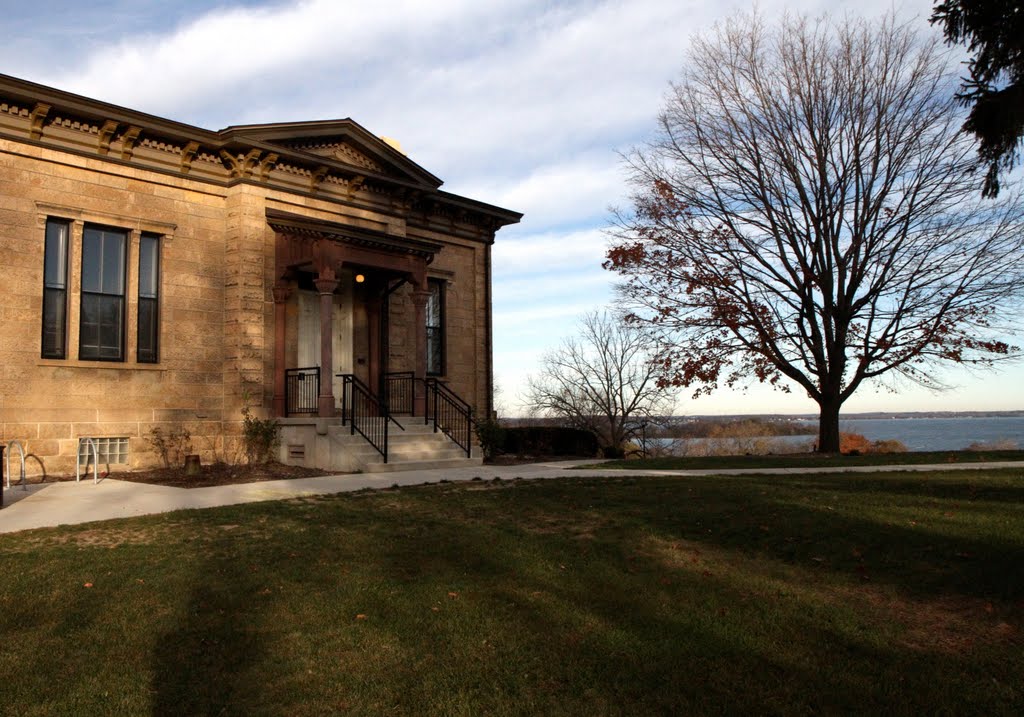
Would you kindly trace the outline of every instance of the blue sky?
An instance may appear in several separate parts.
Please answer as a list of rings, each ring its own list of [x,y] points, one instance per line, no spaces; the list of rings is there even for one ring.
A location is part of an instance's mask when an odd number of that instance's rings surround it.
[[[442,179],[447,190],[526,213],[521,225],[500,230],[494,252],[495,368],[506,413],[518,414],[524,376],[535,371],[540,354],[573,332],[578,315],[611,302],[614,277],[600,268],[610,207],[624,205],[624,175],[618,154],[650,136],[668,82],[680,72],[690,37],[730,13],[751,8],[749,2],[688,2],[684,0],[491,0],[379,1],[309,0],[290,2],[103,0],[92,2],[2,2],[5,42],[0,45],[1,72],[213,130],[235,124],[351,117],[376,134],[397,138],[411,158]],[[955,389],[935,395],[911,386],[862,388],[847,404],[846,411],[1024,409],[1024,367],[1018,365],[979,375],[953,369],[943,376]],[[695,402],[681,395],[676,412],[688,414],[763,412],[808,413],[816,408],[807,397],[754,387],[745,392],[723,390]],[[878,15],[894,5],[886,0],[847,2],[761,0],[758,8],[769,18],[786,8],[816,12],[826,9]],[[910,0],[896,4],[902,17],[926,29],[931,2]]]

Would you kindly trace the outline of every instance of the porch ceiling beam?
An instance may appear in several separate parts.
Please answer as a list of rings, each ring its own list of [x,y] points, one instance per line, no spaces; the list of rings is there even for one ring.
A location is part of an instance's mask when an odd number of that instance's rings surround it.
[[[425,240],[394,236],[387,233],[364,228],[313,220],[297,215],[272,209],[266,209],[267,222],[276,232],[300,238],[317,239],[324,238],[333,240],[349,246],[357,246],[376,249],[397,254],[414,254],[430,259],[443,248],[442,244]]]

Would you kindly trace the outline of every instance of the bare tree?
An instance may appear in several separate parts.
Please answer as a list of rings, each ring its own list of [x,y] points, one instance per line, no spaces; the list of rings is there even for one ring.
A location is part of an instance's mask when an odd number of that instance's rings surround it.
[[[540,374],[527,379],[526,401],[536,412],[561,418],[571,425],[593,432],[607,453],[620,453],[625,442],[638,433],[643,421],[672,412],[672,404],[669,389],[658,383],[659,368],[652,362],[651,340],[637,327],[626,324],[605,312],[591,312],[581,317],[579,336],[565,339],[558,348],[544,354]]]
[[[634,211],[622,214],[605,266],[627,277],[621,291],[635,321],[660,333],[668,343],[660,358],[671,383],[703,392],[756,380],[787,390],[793,382],[820,406],[818,451],[838,451],[840,406],[866,381],[902,377],[927,387],[942,388],[930,368],[942,360],[987,367],[1017,351],[1001,340],[999,321],[1014,317],[1021,296],[1024,265],[1020,194],[1007,192],[999,202],[982,199],[972,142],[958,130],[964,118],[949,88],[956,83],[938,39],[923,39],[890,16],[876,21],[786,18],[770,29],[755,15],[734,19],[693,43],[686,72],[672,90],[660,119],[660,138],[629,156]]]

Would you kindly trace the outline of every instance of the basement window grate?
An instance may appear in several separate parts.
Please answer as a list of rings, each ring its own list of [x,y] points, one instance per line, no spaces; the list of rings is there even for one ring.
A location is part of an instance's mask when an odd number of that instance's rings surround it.
[[[96,446],[99,464],[129,464],[129,437],[107,437],[92,439]],[[86,441],[82,441],[79,445],[79,452],[78,456],[79,464],[86,465],[91,459],[91,449]]]

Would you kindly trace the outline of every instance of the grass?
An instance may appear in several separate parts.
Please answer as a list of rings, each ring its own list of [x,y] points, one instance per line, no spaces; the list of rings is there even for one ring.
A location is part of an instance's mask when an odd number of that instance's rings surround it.
[[[0,536],[0,713],[14,715],[272,715],[379,714],[399,715],[1002,714],[1024,714],[1024,473],[1018,470],[972,472],[672,478],[590,478],[450,484],[227,507]]]
[[[859,455],[824,454],[810,453],[770,455],[663,457],[643,459],[616,460],[578,467],[585,468],[648,470],[726,469],[849,467],[888,465],[920,465],[985,462],[1024,461],[1024,450],[986,450],[982,451],[947,451],[884,453],[871,453]]]

